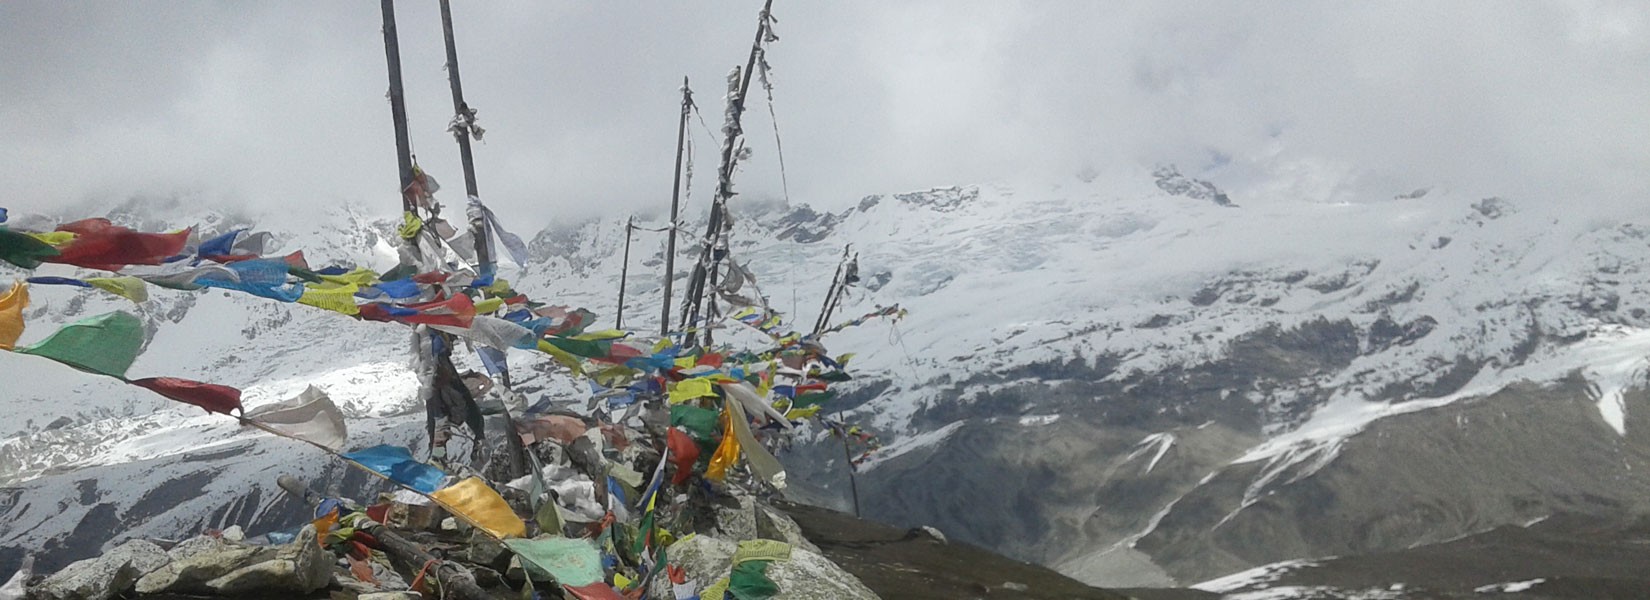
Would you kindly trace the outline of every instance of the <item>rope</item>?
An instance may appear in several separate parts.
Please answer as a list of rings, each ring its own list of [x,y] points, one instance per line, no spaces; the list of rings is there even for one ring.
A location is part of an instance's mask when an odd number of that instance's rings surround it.
[[[788,181],[782,144],[774,106],[773,87],[769,79],[770,66],[767,62],[764,48],[758,58],[758,73],[760,82],[766,93],[767,107],[770,113],[770,120],[773,128],[776,145],[776,149],[782,184],[782,189],[786,203],[789,204]]]

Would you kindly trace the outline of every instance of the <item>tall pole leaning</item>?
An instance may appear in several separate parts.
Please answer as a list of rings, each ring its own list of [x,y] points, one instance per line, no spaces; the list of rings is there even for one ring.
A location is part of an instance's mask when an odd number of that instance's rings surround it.
[[[719,172],[717,193],[712,206],[703,250],[689,289],[690,315],[683,326],[692,326],[699,317],[703,301],[710,295],[716,279],[715,248],[721,234],[726,201],[733,195],[731,181],[738,141],[742,134],[741,122],[745,107],[745,99],[769,25],[772,0],[765,0],[751,50],[737,89],[737,94],[730,94],[730,115],[726,125]],[[684,345],[694,346],[697,334],[689,332]],[[710,329],[707,324],[704,329],[709,346]]]

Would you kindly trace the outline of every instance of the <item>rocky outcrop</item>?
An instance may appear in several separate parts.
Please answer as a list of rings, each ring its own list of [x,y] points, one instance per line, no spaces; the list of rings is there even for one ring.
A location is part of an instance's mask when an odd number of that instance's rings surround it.
[[[214,547],[204,543],[193,546],[186,557],[171,562],[137,581],[136,589],[139,594],[175,593],[233,596],[254,593],[280,593],[305,594],[326,587],[332,580],[332,558],[318,543],[315,528],[307,525],[291,543],[278,547],[265,547],[223,542]]]
[[[165,550],[149,541],[133,540],[112,549],[104,555],[74,563],[47,578],[29,590],[29,598],[40,600],[105,600],[115,597],[129,588],[143,576],[166,565],[170,560]]]
[[[872,600],[880,598],[856,577],[815,551],[792,547],[789,560],[775,560],[767,567],[766,574],[780,589],[780,597],[798,600]],[[727,539],[705,535],[697,535],[670,546],[670,562],[684,569],[687,581],[695,583],[701,589],[729,576],[732,558],[740,544]],[[668,598],[675,597],[667,579],[656,579],[650,591],[651,597]]]

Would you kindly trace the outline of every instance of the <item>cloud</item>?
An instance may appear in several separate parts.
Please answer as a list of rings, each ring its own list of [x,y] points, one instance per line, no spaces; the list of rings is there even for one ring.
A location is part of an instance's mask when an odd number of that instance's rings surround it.
[[[870,193],[1005,179],[1063,181],[1084,167],[1106,169],[1174,162],[1242,191],[1305,170],[1331,174],[1326,194],[1375,199],[1429,185],[1559,203],[1644,203],[1650,179],[1650,6],[1635,2],[1141,3],[939,1],[803,3],[777,0],[780,39],[770,54],[790,194],[799,201],[840,207]],[[41,211],[81,200],[184,192],[262,207],[348,202],[392,212],[398,204],[378,11],[372,3],[304,2],[269,4],[141,1],[90,6],[28,0],[0,4],[0,140],[0,205]],[[756,3],[680,5],[549,4],[522,0],[453,7],[465,94],[490,134],[476,149],[480,193],[502,211],[535,221],[661,208],[668,202],[680,79],[690,75],[708,129],[719,128],[726,71],[744,60],[755,23]],[[414,145],[421,164],[455,189],[461,188],[456,149],[443,129],[452,112],[435,3],[401,3],[398,24]],[[746,128],[755,156],[737,177],[740,193],[763,198],[782,194],[767,106],[753,98]],[[698,147],[693,210],[702,210],[714,176],[716,140],[695,120],[690,130]]]

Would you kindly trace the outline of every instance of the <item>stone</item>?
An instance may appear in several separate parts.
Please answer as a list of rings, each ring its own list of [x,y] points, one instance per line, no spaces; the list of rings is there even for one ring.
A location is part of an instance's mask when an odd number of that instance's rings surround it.
[[[166,552],[153,543],[145,540],[131,540],[106,552],[102,556],[76,562],[47,578],[30,591],[30,597],[45,600],[107,600],[120,594],[134,585],[141,577],[168,564],[170,559]]]
[[[795,547],[818,553],[821,550],[804,536],[800,526],[787,515],[763,503],[757,503],[755,512],[757,533],[760,538],[776,540],[785,542]]]
[[[395,592],[385,592],[362,594],[357,597],[357,600],[423,600],[423,596],[417,593],[404,591],[397,591]]]
[[[879,597],[851,574],[813,550],[797,547],[792,549],[791,560],[771,562],[765,574],[781,588],[780,597],[790,600],[875,600]],[[735,542],[704,535],[695,535],[669,546],[666,552],[671,564],[682,567],[688,580],[702,589],[731,573],[731,559],[738,546]],[[675,597],[667,578],[656,578],[650,589],[650,597]]]
[[[214,594],[234,596],[257,592],[262,593],[285,592],[303,595],[325,587],[332,581],[332,558],[318,543],[314,526],[306,526],[292,543],[274,548],[252,546],[224,541],[214,550],[205,544],[195,544],[196,553],[141,578],[136,584],[139,594],[174,593]]]
[[[183,560],[204,552],[216,551],[225,547],[226,543],[219,538],[208,536],[198,536],[179,543],[166,552],[173,561]]]
[[[222,539],[230,541],[239,542],[245,541],[245,537],[244,530],[238,525],[233,525],[223,530],[221,534]]]

